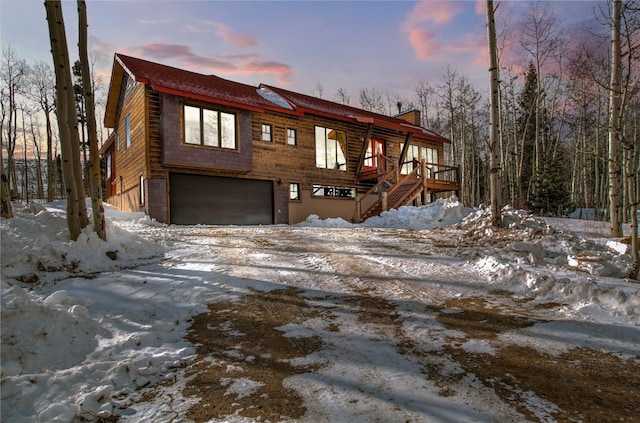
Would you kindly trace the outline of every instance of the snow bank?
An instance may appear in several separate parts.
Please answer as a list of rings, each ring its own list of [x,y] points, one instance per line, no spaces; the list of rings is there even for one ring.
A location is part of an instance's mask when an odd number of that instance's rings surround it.
[[[427,205],[418,207],[404,206],[384,212],[380,216],[368,218],[362,225],[368,227],[389,228],[399,228],[419,230],[450,226],[460,223],[472,210],[463,206],[455,196],[448,199],[439,199],[434,202]]]
[[[14,279],[30,283],[52,281],[74,276],[87,276],[101,272],[119,269],[141,264],[141,260],[153,261],[161,256],[164,249],[158,245],[126,231],[113,224],[110,217],[106,219],[107,242],[100,239],[90,226],[84,229],[76,241],[70,241],[65,215],[57,210],[55,206],[50,210],[31,202],[26,208],[14,210],[14,219],[0,219],[3,240],[0,258],[2,265],[2,277]],[[141,221],[148,219],[143,212],[138,216],[128,216]],[[112,208],[108,213],[118,215]]]
[[[455,196],[447,199],[440,199],[427,205],[418,207],[406,206],[382,212],[380,216],[371,217],[361,224],[353,224],[341,218],[320,219],[318,215],[311,215],[304,221],[295,226],[331,228],[361,227],[380,228],[390,228],[423,230],[454,225],[460,223],[474,209],[465,208]]]

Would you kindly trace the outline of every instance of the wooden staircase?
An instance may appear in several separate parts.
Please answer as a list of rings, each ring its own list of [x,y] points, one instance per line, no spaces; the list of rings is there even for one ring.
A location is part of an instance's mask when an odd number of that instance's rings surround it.
[[[421,172],[422,165],[413,169],[413,171],[399,179],[398,172],[394,170],[384,175],[376,185],[356,201],[356,221],[361,222],[373,216],[378,216],[384,211],[402,206],[411,204],[425,189],[424,170]],[[361,209],[363,200],[372,195],[377,195],[378,197],[372,205],[363,212]]]

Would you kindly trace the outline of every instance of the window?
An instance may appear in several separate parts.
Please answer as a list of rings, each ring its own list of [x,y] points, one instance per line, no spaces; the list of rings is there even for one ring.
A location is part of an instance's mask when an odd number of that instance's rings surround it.
[[[262,129],[261,136],[262,141],[271,142],[272,142],[272,125],[263,123],[262,125]]]
[[[414,160],[419,162],[420,158],[419,156],[420,150],[419,146],[410,144],[407,148],[406,154],[404,160],[401,170],[401,174],[409,174],[414,168],[415,164]],[[401,148],[403,148],[403,144],[401,144]]]
[[[183,105],[183,114],[184,141],[186,144],[207,146],[210,147],[219,147],[227,149],[236,149],[236,137],[235,114],[223,112],[186,105]]]
[[[426,147],[419,147],[419,146],[410,144],[407,149],[405,160],[401,170],[401,174],[408,174],[414,169],[414,160],[418,162],[424,159],[431,172],[437,171],[438,157],[438,153],[437,149]],[[436,177],[428,172],[428,178],[434,178]],[[403,144],[401,144],[401,148],[403,148]]]
[[[144,178],[141,174],[139,184],[139,191],[140,205],[144,205],[145,203],[145,197],[144,182]]]
[[[323,185],[313,185],[313,189],[312,194],[315,197],[328,197],[351,198],[355,198],[356,193],[354,188],[342,187],[329,186]]]
[[[116,151],[120,151],[121,146],[121,142],[120,135],[118,134],[116,134]]]
[[[290,183],[289,189],[290,191],[290,200],[300,200],[300,184],[298,183]]]
[[[297,133],[296,129],[288,128],[287,131],[287,144],[290,145],[296,146],[297,144]]]
[[[346,136],[345,132],[322,127],[315,126],[316,157],[316,166],[319,168],[334,169],[346,171]]]
[[[125,122],[126,142],[126,148],[130,147],[131,143],[131,126],[130,117],[128,114],[125,118]]]
[[[107,180],[111,179],[112,175],[112,157],[110,153],[106,155],[105,162],[105,179]]]

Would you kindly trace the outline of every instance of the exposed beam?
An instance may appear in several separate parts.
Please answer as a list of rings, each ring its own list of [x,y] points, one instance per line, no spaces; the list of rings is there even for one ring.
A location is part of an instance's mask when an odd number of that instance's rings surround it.
[[[356,180],[358,180],[363,168],[366,151],[366,149],[373,132],[374,124],[370,122],[367,127],[367,131],[362,144],[356,173]]]
[[[400,169],[402,165],[402,164],[405,160],[406,154],[408,147],[413,135],[411,132],[408,132],[405,138],[405,141],[399,158],[399,162],[398,165]]]

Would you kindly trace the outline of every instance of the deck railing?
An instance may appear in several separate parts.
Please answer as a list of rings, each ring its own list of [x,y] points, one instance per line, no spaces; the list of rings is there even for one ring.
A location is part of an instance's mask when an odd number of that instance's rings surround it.
[[[389,197],[398,189],[402,182],[419,179],[422,186],[422,191],[426,192],[429,188],[430,182],[432,185],[452,185],[453,189],[459,184],[459,172],[458,167],[413,160],[405,162],[398,166],[394,162],[378,153],[378,164],[382,163],[380,155],[390,163],[392,170],[385,173],[381,172],[381,166],[378,166],[379,178],[378,182],[365,193],[356,197],[356,208],[354,217],[356,221],[361,221],[363,217],[382,204],[382,211],[385,211],[387,205],[390,207],[397,207],[396,201],[392,201],[394,204],[388,204]],[[362,208],[363,201],[372,195],[377,195],[378,199],[363,213]],[[400,170],[407,164],[412,164],[412,170],[407,174],[400,174]],[[404,197],[399,200],[406,201]]]

